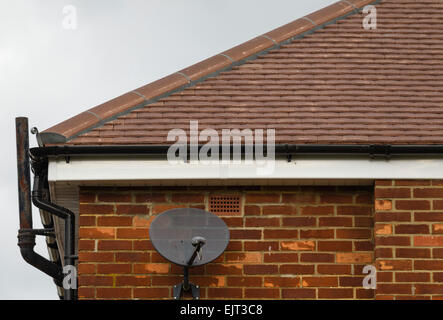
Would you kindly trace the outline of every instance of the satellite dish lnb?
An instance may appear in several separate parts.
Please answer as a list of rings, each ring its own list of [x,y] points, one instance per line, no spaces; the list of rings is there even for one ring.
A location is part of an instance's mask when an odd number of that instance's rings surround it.
[[[227,226],[224,221],[217,216],[204,210],[189,208],[180,208],[166,211],[156,217],[151,224],[149,231],[151,241],[155,249],[167,260],[184,268],[184,279],[182,283],[174,286],[173,294],[175,299],[179,299],[184,291],[191,291],[194,299],[199,299],[200,295],[199,287],[189,282],[189,268],[204,265],[218,258],[225,250],[229,242],[229,231]]]

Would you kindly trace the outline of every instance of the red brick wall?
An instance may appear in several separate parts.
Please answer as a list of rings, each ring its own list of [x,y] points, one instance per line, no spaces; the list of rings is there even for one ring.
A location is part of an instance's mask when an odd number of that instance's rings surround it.
[[[167,262],[154,250],[148,238],[149,224],[156,215],[168,209],[178,207],[194,207],[208,209],[208,197],[212,194],[241,194],[242,208],[240,214],[222,217],[230,228],[231,240],[226,252],[215,261],[205,266],[191,269],[191,281],[201,286],[202,298],[254,299],[258,298],[287,299],[320,299],[333,298],[356,299],[373,299],[374,291],[362,288],[363,275],[361,270],[365,264],[374,264],[373,247],[373,187],[251,187],[239,189],[216,189],[200,188],[184,189],[180,188],[161,190],[157,188],[131,189],[82,189],[80,197],[79,262],[79,297],[85,299],[121,298],[134,299],[171,298],[171,286],[181,281],[182,269]]]
[[[385,180],[376,182],[375,191],[375,207],[376,259],[378,282],[376,293],[376,299],[443,299],[443,181],[432,180],[418,181],[398,181]]]

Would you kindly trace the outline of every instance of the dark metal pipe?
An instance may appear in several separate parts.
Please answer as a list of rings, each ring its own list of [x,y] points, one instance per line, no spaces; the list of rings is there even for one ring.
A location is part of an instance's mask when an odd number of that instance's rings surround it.
[[[186,265],[184,268],[183,289],[184,291],[188,291],[190,287],[189,276],[189,269]]]
[[[50,261],[38,254],[34,251],[35,241],[35,234],[32,234],[32,230],[26,229],[20,229],[18,237],[21,254],[24,260],[31,265],[48,275],[54,279],[56,283],[61,284],[63,280],[63,274],[62,270],[59,265]]]
[[[35,242],[35,238],[38,231],[33,229],[31,200],[30,183],[29,145],[28,124],[27,118],[16,118],[17,163],[18,176],[19,211],[20,215],[20,229],[18,233],[18,243],[23,259],[30,264],[55,279],[55,281],[60,283],[63,279],[62,269],[57,264],[52,262],[38,254],[34,250]]]
[[[47,181],[47,166],[43,166],[36,170],[34,180],[34,189],[32,193],[32,201],[35,206],[42,210],[52,214],[61,218],[64,220],[65,231],[64,236],[64,248],[65,256],[64,258],[65,266],[75,266],[75,261],[77,257],[75,255],[75,214],[69,210],[48,201],[44,197],[43,191],[45,188],[45,181]],[[75,300],[77,295],[77,290],[73,288],[65,289],[64,300]]]
[[[17,160],[18,182],[19,209],[20,225],[20,229],[32,229],[32,213],[30,191],[30,163],[28,154],[29,150],[29,144],[28,123],[27,118],[16,118],[16,134]]]

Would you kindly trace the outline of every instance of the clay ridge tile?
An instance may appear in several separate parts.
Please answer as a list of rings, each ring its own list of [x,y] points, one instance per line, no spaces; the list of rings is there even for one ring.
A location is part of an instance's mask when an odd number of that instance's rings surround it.
[[[269,32],[189,67],[113,99],[58,124],[42,132],[41,137],[44,144],[63,144],[87,132],[136,109],[141,108],[164,97],[204,80],[209,76],[214,76],[221,72],[243,63],[249,59],[254,58],[280,46],[280,45],[291,41],[307,32],[313,31],[348,15],[357,12],[356,8],[360,9],[366,5],[376,3],[381,0],[343,0],[315,12]]]

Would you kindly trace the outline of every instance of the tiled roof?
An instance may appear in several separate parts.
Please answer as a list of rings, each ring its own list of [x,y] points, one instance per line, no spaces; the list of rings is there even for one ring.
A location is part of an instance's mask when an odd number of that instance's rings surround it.
[[[276,143],[312,144],[443,144],[443,0],[387,0],[377,1],[351,0],[339,2],[188,68],[96,107],[45,131],[42,137],[49,143],[91,145],[136,144],[165,144],[168,131],[172,129],[188,129],[190,120],[198,120],[200,129],[211,128],[215,130],[241,128],[261,129],[276,128]],[[377,9],[377,30],[365,30],[361,24],[365,16],[359,9],[373,3]]]

